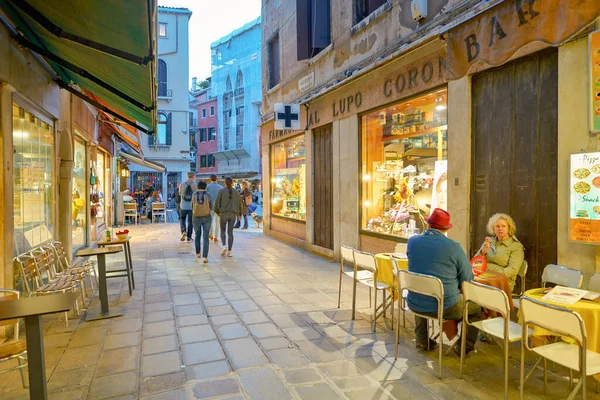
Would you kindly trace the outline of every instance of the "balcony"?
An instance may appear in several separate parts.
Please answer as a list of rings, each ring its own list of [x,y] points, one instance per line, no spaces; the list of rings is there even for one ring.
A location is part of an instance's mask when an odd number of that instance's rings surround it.
[[[158,97],[158,99],[162,99],[164,100],[171,101],[172,99],[172,89],[168,89],[166,90],[159,90]]]

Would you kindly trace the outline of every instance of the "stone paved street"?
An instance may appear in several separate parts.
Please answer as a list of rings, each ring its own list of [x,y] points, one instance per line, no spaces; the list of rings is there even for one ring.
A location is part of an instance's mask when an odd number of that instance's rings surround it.
[[[338,265],[267,237],[257,230],[237,231],[233,258],[221,258],[216,247],[211,248],[208,264],[197,263],[191,244],[179,242],[178,224],[155,224],[132,227],[136,290],[130,298],[124,279],[109,280],[110,307],[124,313],[123,317],[93,322],[81,322],[72,315],[68,326],[56,315],[45,318],[45,339],[48,385],[51,399],[93,399],[108,398],[131,399],[311,399],[503,399],[503,372],[501,351],[498,346],[480,342],[477,352],[469,356],[464,380],[458,379],[458,358],[452,354],[444,358],[444,379],[437,379],[437,353],[417,352],[412,332],[412,318],[408,317],[407,328],[401,331],[400,356],[394,361],[394,335],[389,325],[381,321],[374,335],[369,320],[368,291],[359,289],[359,316],[351,322],[351,283],[344,279],[341,310],[337,308]],[[527,386],[527,399],[565,398],[568,388],[564,375],[550,374],[548,397],[542,394],[541,373],[537,372]],[[29,398],[16,371],[0,377],[0,399]],[[510,398],[518,398],[519,347],[512,348]],[[600,398],[594,391],[595,382],[589,382],[588,398]],[[110,257],[110,266],[115,267],[121,262],[122,254]],[[97,310],[99,305],[96,297],[89,310]]]

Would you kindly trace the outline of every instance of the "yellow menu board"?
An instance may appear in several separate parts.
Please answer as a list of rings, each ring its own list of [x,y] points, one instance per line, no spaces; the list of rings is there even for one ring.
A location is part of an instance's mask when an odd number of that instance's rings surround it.
[[[600,152],[588,153],[571,154],[570,163],[570,240],[580,242],[592,244],[600,244]]]
[[[600,132],[600,30],[589,34],[589,52],[590,92],[590,132]]]

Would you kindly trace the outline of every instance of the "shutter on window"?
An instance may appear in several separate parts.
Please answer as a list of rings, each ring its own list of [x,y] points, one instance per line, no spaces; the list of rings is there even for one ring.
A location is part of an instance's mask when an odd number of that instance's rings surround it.
[[[388,1],[386,0],[367,0],[368,2],[368,14],[370,14]]]
[[[150,147],[154,146],[154,134],[150,135],[148,135],[148,146]]]
[[[330,44],[330,0],[311,0],[311,8],[312,46],[315,49],[323,49]]]
[[[297,57],[298,61],[312,58],[312,44],[310,38],[310,6],[311,0],[296,0],[297,33]]]
[[[171,144],[172,146],[172,113],[168,113],[167,117],[166,126],[166,145],[170,146]]]

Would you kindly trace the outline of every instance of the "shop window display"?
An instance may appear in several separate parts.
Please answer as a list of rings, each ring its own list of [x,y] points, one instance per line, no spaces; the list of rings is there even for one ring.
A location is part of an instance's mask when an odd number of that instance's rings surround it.
[[[14,255],[18,255],[53,239],[53,213],[54,202],[52,184],[54,170],[53,163],[54,133],[52,125],[47,123],[13,103],[13,138],[14,156],[13,183],[14,209],[13,213],[14,225]]]
[[[86,199],[87,188],[89,184],[86,179],[87,164],[86,155],[86,147],[84,143],[78,139],[74,140],[74,166],[72,182],[72,247],[74,251],[86,245],[87,219],[86,208],[87,204]]]
[[[369,232],[406,238],[422,233],[426,228],[425,219],[435,207],[447,209],[447,94],[447,89],[441,89],[395,105],[369,113],[361,117],[362,139],[362,230]]]
[[[305,139],[303,135],[280,143],[275,144],[271,146],[272,156],[272,195],[271,206],[273,215],[281,216],[294,219],[302,220],[306,220],[306,168]]]

